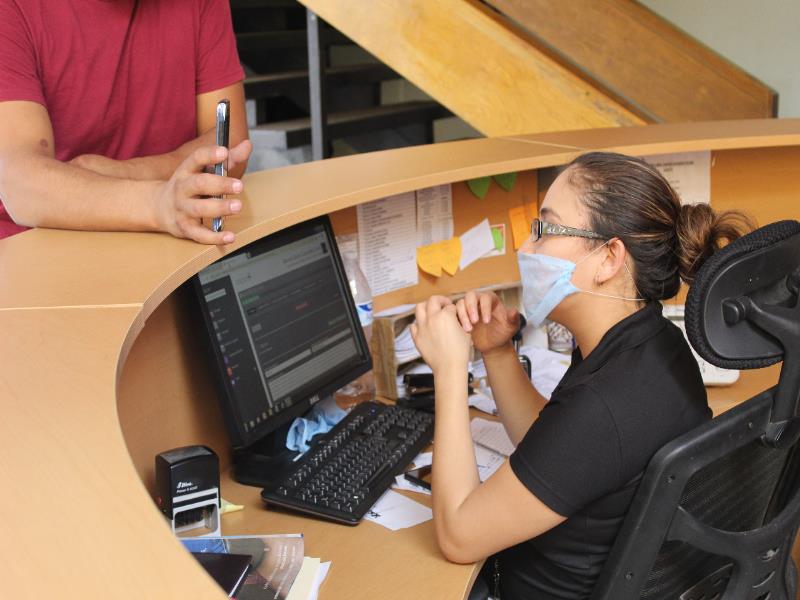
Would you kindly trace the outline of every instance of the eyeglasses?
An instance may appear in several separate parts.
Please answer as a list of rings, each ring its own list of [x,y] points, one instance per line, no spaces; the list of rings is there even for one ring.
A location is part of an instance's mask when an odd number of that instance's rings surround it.
[[[536,242],[544,235],[554,235],[578,237],[603,240],[609,239],[594,232],[590,231],[542,221],[537,218],[532,221],[531,230],[532,241]]]

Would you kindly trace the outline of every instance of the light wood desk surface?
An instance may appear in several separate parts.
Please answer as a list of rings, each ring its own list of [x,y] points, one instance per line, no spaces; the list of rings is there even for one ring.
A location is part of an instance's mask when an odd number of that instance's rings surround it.
[[[468,141],[360,155],[247,175],[244,213],[228,222],[238,233],[237,244],[226,248],[208,247],[158,234],[98,233],[34,230],[0,241],[0,450],[2,534],[0,597],[224,598],[219,590],[172,537],[149,495],[141,468],[153,447],[162,450],[165,438],[180,446],[186,431],[200,436],[214,427],[214,413],[195,410],[189,392],[196,375],[184,349],[170,344],[152,324],[170,322],[174,291],[192,275],[226,253],[296,222],[396,193],[492,174],[562,165],[585,149],[610,148],[635,154],[704,149],[715,150],[716,174],[711,178],[715,205],[731,206],[744,197],[762,221],[793,216],[800,162],[800,119],[661,126]],[[333,570],[321,593],[323,600],[343,598],[463,597],[473,573],[472,567],[447,564],[437,551],[430,523],[394,534],[368,522],[352,529],[260,510],[257,490],[227,481],[223,494],[249,506],[242,514],[223,516],[226,532],[305,532],[308,553],[334,562]],[[763,389],[776,372],[743,374],[740,384],[711,392],[712,403],[722,409]],[[174,411],[183,409],[186,423],[171,421]],[[175,391],[169,398],[152,394],[159,387]],[[762,206],[754,205],[761,190],[766,195]],[[158,361],[171,351],[174,362]]]

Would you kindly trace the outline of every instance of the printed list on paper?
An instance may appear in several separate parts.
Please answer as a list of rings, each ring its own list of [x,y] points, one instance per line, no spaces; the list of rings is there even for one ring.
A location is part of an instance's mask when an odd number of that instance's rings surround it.
[[[676,153],[646,156],[645,160],[659,171],[678,194],[683,204],[710,203],[710,175],[711,155],[710,151]]]
[[[357,206],[357,214],[359,258],[362,269],[369,282],[373,296],[387,293],[400,288],[416,285],[418,281],[418,274],[416,260],[417,234],[415,214],[415,192],[409,192]]]
[[[416,192],[417,208],[417,218],[418,246],[425,246],[452,238],[453,233],[452,193],[450,184],[446,184],[429,188],[421,189]]]

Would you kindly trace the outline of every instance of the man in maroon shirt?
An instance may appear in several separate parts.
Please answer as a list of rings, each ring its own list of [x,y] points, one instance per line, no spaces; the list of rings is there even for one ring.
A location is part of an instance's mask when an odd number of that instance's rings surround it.
[[[33,226],[89,230],[162,231],[208,244],[230,243],[235,238],[231,231],[214,233],[201,221],[240,212],[242,203],[235,198],[222,201],[204,196],[241,193],[241,176],[251,149],[247,136],[242,79],[227,0],[1,0],[0,7],[0,238]],[[215,107],[223,97],[231,101],[230,153],[214,145]],[[224,178],[204,173],[206,167],[221,161],[227,153],[231,177]]]

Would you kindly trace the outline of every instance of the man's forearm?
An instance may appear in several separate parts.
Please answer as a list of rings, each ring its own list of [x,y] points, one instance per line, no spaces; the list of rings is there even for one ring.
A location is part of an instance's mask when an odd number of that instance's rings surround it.
[[[123,160],[117,160],[98,155],[81,155],[70,161],[73,165],[110,177],[134,180],[168,180],[177,168],[196,148],[206,145],[213,145],[215,140],[214,135],[214,130],[210,130],[198,137],[182,145],[174,151],[162,154],[139,157]]]
[[[493,396],[498,408],[498,413],[511,440],[516,445],[520,442],[546,403],[546,399],[539,394],[528,379],[510,343],[505,346],[483,356]]]
[[[152,231],[158,229],[155,202],[159,181],[137,181],[104,176],[93,172],[43,155],[29,154],[8,159],[0,164],[0,196],[13,219],[20,224],[28,226],[89,230],[103,230]]]

